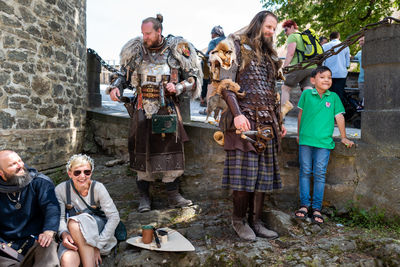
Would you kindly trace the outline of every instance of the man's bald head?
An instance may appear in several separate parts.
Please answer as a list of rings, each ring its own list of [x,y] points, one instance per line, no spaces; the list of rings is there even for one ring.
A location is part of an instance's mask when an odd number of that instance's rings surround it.
[[[4,164],[10,154],[15,154],[17,153],[11,150],[0,150],[0,169],[2,169],[3,162]]]
[[[0,150],[0,177],[5,181],[14,184],[20,184],[24,182],[27,178],[28,172],[24,165],[24,163],[17,153],[13,151],[9,150]]]

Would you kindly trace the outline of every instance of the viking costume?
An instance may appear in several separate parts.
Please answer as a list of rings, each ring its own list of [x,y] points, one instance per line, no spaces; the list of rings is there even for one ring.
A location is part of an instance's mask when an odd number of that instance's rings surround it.
[[[230,60],[229,68],[223,68],[223,63],[217,72],[219,77],[213,76],[215,85],[222,80],[230,79],[240,86],[240,95],[229,88],[220,91],[228,106],[228,110],[222,114],[220,125],[224,132],[224,148],[226,155],[222,184],[224,188],[233,190],[233,215],[232,224],[239,236],[245,239],[254,240],[255,235],[270,238],[277,237],[276,233],[263,227],[259,219],[262,211],[265,193],[281,188],[281,180],[279,172],[277,153],[280,142],[281,125],[280,120],[280,107],[279,98],[275,92],[275,82],[280,64],[279,58],[274,59],[265,53],[259,60],[248,38],[244,35],[239,36],[231,35],[226,41],[222,41],[231,49],[232,54]],[[234,127],[233,119],[242,114],[250,121],[251,131],[241,133]],[[248,222],[252,229],[248,228],[246,216],[248,210]],[[210,53],[218,56],[218,51],[214,51]]]
[[[162,42],[158,47],[148,48],[144,46],[142,37],[138,37],[131,40],[123,47],[120,54],[121,62],[121,72],[113,74],[111,88],[118,87],[122,96],[123,88],[135,88],[137,98],[127,107],[131,117],[131,121],[128,146],[130,157],[130,165],[138,174],[138,187],[142,194],[142,198],[148,198],[149,181],[153,181],[156,174],[162,174],[168,191],[177,193],[173,195],[177,201],[184,199],[178,194],[176,177],[182,176],[184,168],[183,142],[189,140],[183,126],[181,115],[179,109],[179,102],[183,93],[187,92],[194,97],[198,97],[201,89],[202,73],[195,49],[192,45],[182,38],[169,35],[162,38]],[[174,83],[176,88],[177,92],[172,94],[165,90],[167,83]],[[146,207],[145,211],[151,209]]]

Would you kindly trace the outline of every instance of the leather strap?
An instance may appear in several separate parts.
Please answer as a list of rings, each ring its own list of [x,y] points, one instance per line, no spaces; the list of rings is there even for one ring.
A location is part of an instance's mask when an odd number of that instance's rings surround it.
[[[237,99],[235,93],[229,90],[223,90],[222,93],[222,95],[228,106],[234,118],[235,117],[241,115],[242,115]]]

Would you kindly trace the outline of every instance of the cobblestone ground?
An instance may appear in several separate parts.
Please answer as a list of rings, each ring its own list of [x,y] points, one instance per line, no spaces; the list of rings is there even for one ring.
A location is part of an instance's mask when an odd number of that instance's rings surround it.
[[[96,164],[93,178],[105,184],[120,212],[121,218],[126,225],[129,237],[136,236],[142,224],[153,224],[158,227],[168,227],[176,229],[192,242],[196,249],[196,252],[180,253],[171,253],[142,250],[136,248],[123,242],[119,244],[116,253],[104,258],[102,266],[258,266],[400,266],[400,236],[387,233],[369,231],[362,229],[350,228],[336,224],[328,219],[322,227],[312,224],[308,221],[299,222],[292,218],[292,211],[269,210],[264,215],[264,220],[269,227],[280,233],[280,238],[270,241],[258,237],[256,242],[242,242],[236,235],[230,225],[231,204],[229,199],[203,199],[195,200],[195,206],[181,209],[170,209],[164,200],[165,196],[162,183],[156,183],[153,189],[153,210],[142,214],[136,212],[138,205],[139,198],[135,182],[135,176],[126,163],[109,167],[104,164],[115,158],[102,155],[93,155]],[[199,174],[189,169],[186,173],[186,179]]]

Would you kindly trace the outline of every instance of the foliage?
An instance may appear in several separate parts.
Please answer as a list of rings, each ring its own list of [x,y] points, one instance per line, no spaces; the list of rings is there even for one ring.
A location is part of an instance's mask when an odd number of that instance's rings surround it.
[[[342,41],[352,34],[357,32],[363,27],[368,24],[377,22],[387,16],[391,16],[395,11],[400,9],[400,0],[326,0],[322,1],[308,0],[261,0],[265,8],[272,11],[277,15],[281,21],[292,19],[298,24],[300,32],[310,27],[314,29],[319,35],[328,37],[331,32],[336,31],[340,33]],[[283,32],[278,37],[278,44],[282,45],[286,38]]]
[[[335,221],[351,227],[361,227],[369,229],[379,230],[384,231],[395,232],[398,236],[400,233],[400,218],[388,213],[384,211],[386,210],[379,209],[375,206],[368,210],[361,208],[356,202],[350,202],[348,208],[349,212],[347,214],[340,216],[336,216],[332,219]]]

